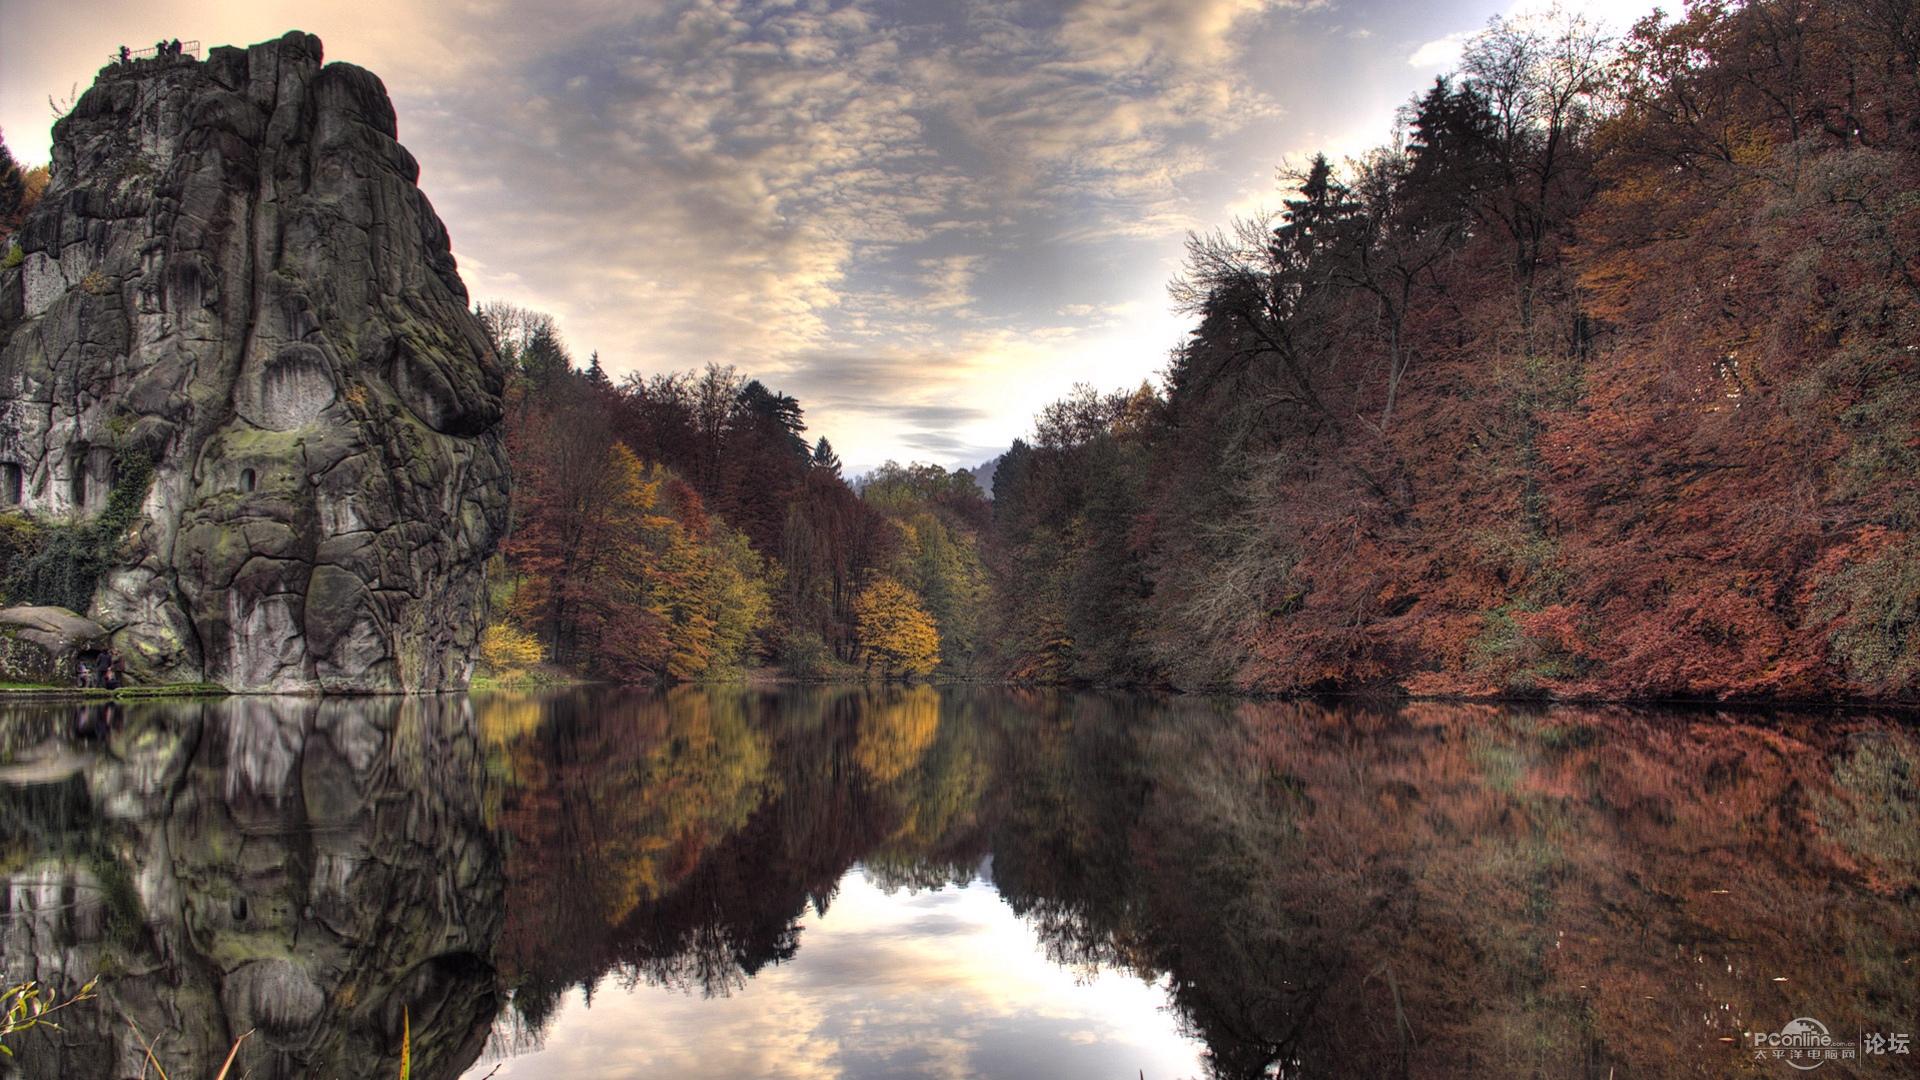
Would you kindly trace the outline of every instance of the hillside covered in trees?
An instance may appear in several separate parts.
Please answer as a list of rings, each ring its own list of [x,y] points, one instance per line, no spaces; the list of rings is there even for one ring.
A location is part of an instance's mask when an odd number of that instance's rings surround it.
[[[1282,691],[1375,688],[1426,694],[1913,698],[1920,684],[1920,64],[1920,11],[1881,0],[1691,4],[1682,20],[1641,22],[1623,42],[1605,42],[1577,22],[1547,30],[1498,22],[1468,46],[1461,68],[1405,108],[1403,138],[1343,167],[1315,158],[1280,212],[1194,238],[1174,297],[1198,322],[1156,391],[1078,395],[1054,406],[1000,464],[993,495],[1008,669],[1026,677]]]
[[[576,368],[545,317],[496,304],[481,312],[511,368],[510,442],[519,493],[488,643],[497,668],[544,659],[613,678],[700,678],[768,663],[800,675],[930,675],[1278,693],[1365,690],[1451,695],[1910,699],[1920,691],[1920,266],[1920,13],[1887,1],[1702,3],[1610,42],[1579,21],[1493,24],[1467,47],[1460,69],[1406,105],[1395,141],[1353,162],[1318,158],[1283,179],[1283,210],[1194,236],[1173,298],[1196,322],[1158,385],[1114,393],[1085,388],[1051,406],[996,465],[990,502],[965,470],[888,465],[854,492],[825,440],[807,441],[801,403],[723,367],[611,383],[595,360]]]

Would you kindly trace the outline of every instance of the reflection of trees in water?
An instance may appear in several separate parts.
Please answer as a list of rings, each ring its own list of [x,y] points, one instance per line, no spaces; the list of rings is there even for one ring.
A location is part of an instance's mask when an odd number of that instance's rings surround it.
[[[1849,740],[1845,753],[1835,766],[1833,790],[1823,792],[1814,800],[1813,809],[1824,831],[1858,862],[1859,869],[1882,891],[1897,892],[1920,880],[1920,742],[1911,731],[1883,730],[1863,732]]]
[[[911,697],[899,710],[915,714],[916,749],[910,769],[871,771],[874,781],[886,781],[889,808],[896,811],[888,834],[859,857],[869,878],[884,891],[935,889],[972,880],[981,862],[979,816],[990,778],[988,737],[990,718],[982,709],[977,696],[953,693],[941,695],[926,686],[900,692]]]
[[[917,765],[933,741],[939,722],[940,695],[929,686],[887,687],[869,697],[856,738],[855,758],[860,766],[876,783],[885,784],[896,780]]]
[[[471,717],[458,699],[361,700],[231,699],[223,702],[131,706],[106,744],[87,752],[81,773],[59,785],[0,786],[0,821],[37,824],[31,829],[7,828],[0,950],[6,980],[38,979],[60,993],[101,972],[101,999],[63,1015],[64,1033],[36,1032],[18,1050],[28,1076],[133,1076],[144,1062],[128,1021],[139,1023],[172,1075],[213,1076],[238,1034],[251,1030],[232,1073],[263,1078],[321,1075],[393,1075],[397,1070],[403,1009],[411,1019],[413,1068],[421,1076],[455,1073],[477,1054],[495,1004],[491,957],[501,891],[496,850],[482,820],[484,774]]]
[[[749,731],[739,698],[682,690],[663,695],[629,693],[597,701],[590,711],[577,696],[563,695],[544,702],[548,723],[527,728],[520,699],[481,699],[481,727],[501,742],[510,779],[500,807],[500,821],[514,836],[513,889],[520,902],[510,908],[507,936],[511,948],[525,929],[542,935],[547,925],[609,925],[621,922],[699,860],[704,844],[740,826],[761,798],[766,771],[766,745]]]
[[[513,836],[511,922],[502,964],[535,1031],[566,988],[606,976],[720,994],[797,952],[801,916],[829,905],[837,880],[856,863],[888,890],[968,880],[991,849],[993,880],[1056,962],[1085,969],[1117,967],[1166,983],[1183,1025],[1206,1043],[1215,1076],[1723,1074],[1733,1061],[1721,1039],[1821,1007],[1829,1025],[1895,1031],[1919,1014],[1914,819],[1920,756],[1911,733],[1867,719],[1754,723],[1739,716],[1421,705],[1387,709],[924,689],[687,692],[557,710],[548,725],[502,720],[502,757],[513,780],[500,811]],[[595,892],[606,881],[642,881],[631,903]]]
[[[498,725],[483,714],[483,727],[510,732],[502,748],[511,781],[502,801],[501,820],[511,835],[509,927],[503,959],[521,1016],[537,1030],[570,985],[590,987],[609,973],[629,987],[641,982],[709,994],[728,994],[765,967],[793,958],[806,910],[826,911],[841,876],[862,857],[882,857],[906,883],[928,883],[913,852],[938,852],[946,859],[939,880],[951,880],[954,864],[977,865],[980,853],[947,845],[981,785],[978,751],[965,749],[961,725],[942,723],[940,694],[923,688],[801,690],[775,696],[722,687],[596,698],[591,708],[558,704],[549,723],[533,728],[505,716]],[[638,882],[618,903],[606,902],[607,882]]]
[[[1214,704],[1185,702],[1172,706],[1121,697],[1083,696],[1046,703],[1041,721],[1009,731],[1000,786],[1011,796],[992,833],[996,884],[1015,910],[1029,919],[1051,960],[1090,971],[1118,966],[1148,978],[1166,978],[1185,1030],[1207,1044],[1213,1070],[1221,1076],[1258,1076],[1290,1053],[1327,982],[1325,968],[1338,961],[1309,920],[1299,918],[1275,891],[1293,834],[1296,792],[1239,744],[1233,719]]]
[[[1898,762],[1917,761],[1911,735],[1859,720],[1860,734],[1782,719],[1760,729],[1735,716],[1667,717],[1571,709],[1532,714],[1463,706],[1416,706],[1393,712],[1297,705],[1244,706],[1231,715],[1185,702],[1148,718],[1131,702],[1081,698],[1058,729],[1033,728],[1009,746],[999,787],[1020,793],[991,836],[998,882],[1060,959],[1166,975],[1183,1020],[1206,1041],[1215,1075],[1493,1075],[1724,1074],[1737,1060],[1719,1040],[1823,1006],[1830,1025],[1894,1031],[1916,1012],[1914,879],[1903,855],[1917,799]]]
[[[499,819],[510,835],[508,924],[503,959],[520,1011],[538,1025],[570,982],[592,980],[617,961],[604,948],[609,928],[633,922],[704,859],[707,846],[740,828],[765,795],[766,741],[748,728],[742,698],[680,689],[666,695],[627,693],[587,701],[573,694],[541,700],[544,724],[528,724],[519,698],[487,698],[481,702],[481,727],[500,740],[510,780],[502,799]]]

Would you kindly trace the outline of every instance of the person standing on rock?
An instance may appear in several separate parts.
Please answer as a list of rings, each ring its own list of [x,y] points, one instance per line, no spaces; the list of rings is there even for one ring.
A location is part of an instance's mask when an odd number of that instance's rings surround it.
[[[129,47],[123,44],[119,47],[118,58],[121,64],[129,63],[131,58],[131,53]]]

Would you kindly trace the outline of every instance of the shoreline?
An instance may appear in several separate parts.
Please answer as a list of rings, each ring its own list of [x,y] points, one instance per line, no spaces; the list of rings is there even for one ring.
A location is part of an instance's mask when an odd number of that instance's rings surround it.
[[[217,684],[197,683],[154,686],[135,686],[112,689],[67,687],[25,684],[0,684],[0,704],[19,701],[50,702],[108,702],[187,698],[218,698],[239,695]]]
[[[734,687],[751,690],[772,690],[793,687],[912,686],[994,688],[1013,690],[1134,694],[1159,697],[1205,699],[1236,703],[1341,702],[1387,708],[1421,704],[1486,705],[1524,709],[1617,708],[1754,712],[1777,711],[1889,712],[1920,719],[1920,700],[1847,699],[1578,698],[1382,694],[1363,692],[1272,695],[1146,687],[1040,684],[984,679],[941,679],[888,682],[857,678],[806,678],[755,671],[740,679],[670,683],[619,683],[580,678],[502,683],[482,679],[466,689],[383,694],[329,694],[318,691],[253,692],[233,690],[211,683],[123,687],[114,690],[23,684],[0,684],[0,703],[98,703],[238,697],[345,699],[546,692],[591,687],[667,689],[673,687]]]

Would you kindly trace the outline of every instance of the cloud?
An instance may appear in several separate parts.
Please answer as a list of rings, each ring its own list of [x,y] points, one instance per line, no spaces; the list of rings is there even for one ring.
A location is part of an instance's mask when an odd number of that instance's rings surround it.
[[[1436,68],[1450,70],[1458,65],[1468,42],[1480,32],[1476,30],[1451,33],[1420,45],[1408,58],[1408,65],[1417,68]]]
[[[895,405],[879,402],[847,402],[841,406],[851,411],[882,413],[910,423],[931,427],[948,427],[977,421],[988,415],[986,410],[964,405]]]
[[[1250,22],[1288,5],[1265,0],[1089,0],[1066,6],[1021,0],[973,0],[945,7],[690,0],[644,14],[580,0],[551,32],[538,28],[507,67],[467,73],[432,91],[423,160],[455,175],[491,177],[523,201],[466,185],[439,195],[466,225],[453,234],[474,291],[553,311],[578,348],[597,348],[614,371],[732,362],[753,373],[822,372],[819,357],[878,339],[919,365],[969,369],[968,320],[1046,316],[984,309],[976,288],[999,252],[1037,241],[1074,245],[1115,237],[1172,238],[1207,219],[1182,184],[1212,166],[1219,136],[1274,108],[1247,85],[1237,61]]]
[[[863,472],[888,458],[959,465],[996,454],[1025,424],[1030,409],[1009,418],[1004,408],[1004,395],[989,400],[980,388],[1006,380],[1019,368],[1019,357],[1032,358],[1002,332],[972,331],[950,340],[928,341],[922,350],[895,348],[867,353],[811,352],[792,357],[778,378],[806,404],[810,425],[830,439],[852,472]]]
[[[918,260],[918,264],[923,271],[919,281],[925,291],[919,302],[922,307],[936,311],[965,310],[974,302],[971,287],[984,258],[976,254],[958,254]]]

